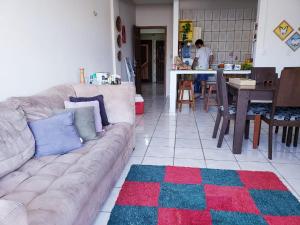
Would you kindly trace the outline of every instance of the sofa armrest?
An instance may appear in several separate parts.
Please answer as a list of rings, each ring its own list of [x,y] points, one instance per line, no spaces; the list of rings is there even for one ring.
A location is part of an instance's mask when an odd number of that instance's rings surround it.
[[[116,123],[125,122],[129,123],[133,125],[135,124],[135,95],[136,93],[134,84],[130,83],[123,83],[120,85],[99,85],[101,86],[83,84],[73,85],[77,97],[92,97],[98,95],[104,95],[104,102],[108,117],[110,123]]]
[[[20,203],[18,203],[11,201],[4,200],[0,200],[0,225],[28,225],[27,214],[25,207]]]

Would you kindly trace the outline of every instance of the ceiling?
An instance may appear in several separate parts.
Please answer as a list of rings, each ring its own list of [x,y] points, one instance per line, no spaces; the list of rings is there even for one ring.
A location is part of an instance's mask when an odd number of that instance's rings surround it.
[[[133,0],[134,3],[138,5],[153,4],[169,4],[173,2],[173,0]]]

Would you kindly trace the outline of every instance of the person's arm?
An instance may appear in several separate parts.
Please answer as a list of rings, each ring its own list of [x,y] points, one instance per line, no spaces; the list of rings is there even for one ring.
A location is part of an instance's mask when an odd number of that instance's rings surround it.
[[[193,62],[192,67],[193,70],[196,69],[196,66],[198,62],[198,57],[195,57]]]

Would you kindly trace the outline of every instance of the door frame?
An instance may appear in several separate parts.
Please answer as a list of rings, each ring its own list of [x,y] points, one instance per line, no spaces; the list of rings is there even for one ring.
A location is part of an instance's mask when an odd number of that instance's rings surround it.
[[[166,82],[167,66],[167,51],[169,50],[167,46],[167,36],[168,38],[167,30],[167,26],[135,26],[141,30],[142,29],[162,29],[166,32],[164,33],[165,45],[165,49],[164,54],[165,64],[164,81],[164,94],[166,97]]]

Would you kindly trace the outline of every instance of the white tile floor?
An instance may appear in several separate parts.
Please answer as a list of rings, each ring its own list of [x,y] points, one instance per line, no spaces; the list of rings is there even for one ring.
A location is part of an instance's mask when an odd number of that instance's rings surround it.
[[[281,134],[274,135],[274,159],[271,161],[267,159],[267,128],[263,126],[262,131],[261,142],[258,150],[253,150],[251,138],[252,133],[250,133],[250,140],[244,140],[243,151],[242,155],[233,155],[231,151],[233,132],[233,127],[231,127],[230,134],[226,136],[222,148],[218,149],[216,146],[216,140],[211,138],[216,114],[214,110],[206,114],[202,109],[202,103],[197,101],[197,109],[194,113],[187,106],[183,108],[182,112],[175,115],[168,114],[168,106],[162,92],[162,86],[152,86],[148,85],[143,87],[145,102],[145,114],[136,118],[136,129],[137,135],[136,148],[129,162],[106,203],[100,210],[95,225],[106,225],[118,194],[128,172],[132,164],[163,165],[170,165],[222,169],[266,171],[271,171],[277,174],[294,195],[300,200],[300,141],[298,148],[288,148],[281,143]]]

